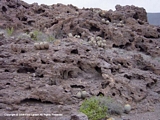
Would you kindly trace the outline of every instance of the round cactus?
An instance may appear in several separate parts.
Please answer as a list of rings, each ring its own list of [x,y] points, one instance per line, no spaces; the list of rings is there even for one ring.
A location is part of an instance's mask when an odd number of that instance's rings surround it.
[[[129,113],[131,110],[131,105],[127,104],[124,106],[124,111],[125,113]]]
[[[104,23],[106,22],[104,18],[101,20],[103,24]]]
[[[39,50],[40,48],[40,44],[38,43],[34,43],[34,46],[36,50]]]
[[[47,42],[42,42],[38,43],[34,43],[34,46],[36,50],[38,50],[49,49],[49,43]]]
[[[42,42],[38,43],[40,44],[40,48],[43,49],[44,49],[44,43]]]
[[[111,117],[106,120],[116,120],[112,117]]]
[[[69,33],[68,35],[69,37],[73,37],[72,33]]]
[[[45,49],[49,49],[49,43],[47,42],[43,42],[44,46]]]
[[[110,23],[108,19],[106,22],[107,25]]]
[[[81,98],[82,94],[81,96],[81,92],[78,92],[76,95],[77,98]]]
[[[87,92],[86,91],[82,91],[81,93],[81,97],[84,98],[88,97],[87,96]]]
[[[94,37],[91,37],[90,40],[93,41],[94,41]]]

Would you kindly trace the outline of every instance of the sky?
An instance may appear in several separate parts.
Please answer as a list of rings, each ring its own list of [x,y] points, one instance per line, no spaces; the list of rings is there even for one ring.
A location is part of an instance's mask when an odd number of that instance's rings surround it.
[[[147,12],[152,13],[160,13],[160,0],[22,0],[30,4],[35,2],[39,4],[43,4],[50,5],[60,3],[67,5],[67,4],[71,4],[78,7],[79,8],[84,8],[82,7],[89,8],[100,8],[104,10],[108,10],[110,9],[115,10],[115,6],[118,4],[123,6],[126,5],[134,5],[136,6],[145,8]]]

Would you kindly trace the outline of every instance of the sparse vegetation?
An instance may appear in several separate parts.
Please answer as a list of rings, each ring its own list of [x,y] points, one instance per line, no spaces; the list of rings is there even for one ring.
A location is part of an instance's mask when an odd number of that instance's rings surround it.
[[[123,113],[124,109],[122,105],[116,101],[110,98],[105,97],[101,96],[102,97],[97,97],[98,101],[100,101],[100,104],[103,106],[107,106],[108,110],[107,111],[109,115],[115,114],[116,115],[121,115]]]
[[[20,33],[17,37],[18,40],[23,39],[30,39],[30,35],[29,35],[26,33]]]
[[[80,108],[80,112],[82,112],[88,116],[89,120],[98,120],[106,117],[107,116],[114,115],[112,114],[121,115],[123,113],[124,109],[122,105],[114,100],[113,99],[102,96],[97,96],[99,97],[92,97],[88,99],[85,100],[82,104]]]
[[[38,40],[38,36],[42,33],[40,31],[36,30],[33,31],[29,33],[31,34],[29,34],[32,39],[34,40]]]
[[[98,120],[106,117],[107,110],[107,106],[103,106],[101,105],[99,99],[98,101],[97,97],[91,97],[90,99],[86,99],[82,104],[80,108],[80,112],[81,112],[87,115],[89,120]]]
[[[54,41],[55,40],[54,36],[50,35],[47,36],[47,41],[50,42]]]
[[[11,28],[7,28],[6,31],[8,36],[12,36],[14,31],[14,28],[12,26]]]
[[[56,38],[52,35],[43,33],[43,32],[36,30],[35,30],[31,32],[30,31],[29,35],[33,40],[38,41],[42,41],[53,42],[55,39]]]

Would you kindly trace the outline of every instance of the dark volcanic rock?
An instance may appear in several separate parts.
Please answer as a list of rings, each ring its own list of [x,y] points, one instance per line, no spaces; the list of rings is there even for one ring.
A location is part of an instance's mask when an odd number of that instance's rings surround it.
[[[88,120],[88,118],[85,114],[81,113],[75,113],[71,115],[71,120]]]
[[[55,38],[66,38],[70,32],[74,35],[79,35],[83,39],[90,40],[87,38],[92,37],[99,36],[105,39],[107,44],[112,47],[116,47],[125,49],[130,50],[136,49],[144,52],[153,56],[158,53],[152,52],[150,46],[159,46],[158,42],[154,40],[151,45],[148,39],[155,38],[160,38],[159,28],[155,26],[149,25],[147,21],[147,16],[146,12],[143,8],[139,8],[134,6],[125,6],[123,7],[119,5],[116,6],[116,11],[103,11],[99,9],[79,9],[71,5],[66,6],[61,4],[53,5],[49,6],[43,5],[39,5],[35,3],[30,5],[21,1],[17,1],[10,0],[9,2],[5,1],[1,2],[0,8],[2,12],[0,13],[1,21],[0,27],[2,28],[13,27],[19,30],[30,31],[35,28],[55,36]],[[108,24],[103,24],[102,19],[111,22]],[[141,45],[137,45],[137,37],[138,38],[145,42],[138,41]]]
[[[147,22],[147,16],[146,18],[147,14],[144,8],[139,8],[132,5],[133,6],[129,6],[129,5],[123,7],[119,5],[118,4],[115,8],[117,9],[115,10],[122,12],[120,13],[125,13],[126,15],[125,14],[126,18],[131,17],[137,20],[139,19],[143,21]]]
[[[151,107],[159,103],[160,97],[160,43],[160,27],[149,25],[147,21],[146,11],[144,9],[133,6],[116,6],[116,11],[111,10],[107,11],[95,8],[88,9],[79,9],[72,5],[56,4],[51,6],[34,4],[28,4],[22,1],[8,0],[4,0],[0,2],[0,35],[0,113],[3,114],[9,113],[36,114],[44,113],[53,114],[63,114],[63,116],[54,119],[67,120],[72,118],[77,119],[87,119],[86,116],[71,113],[77,113],[77,112],[83,99],[77,98],[76,96],[79,91],[85,91],[88,93],[88,97],[101,95],[108,96],[118,100],[123,104],[130,103],[134,113],[138,111],[142,112],[151,111]],[[37,34],[34,30],[41,31],[37,35],[37,39],[41,38],[43,41],[52,40],[51,37],[56,39],[53,41],[49,42],[49,49],[35,49],[34,42],[35,44],[34,37],[30,37],[30,33]],[[10,36],[6,29],[14,27],[14,33]],[[51,119],[43,115],[43,119]],[[46,37],[49,34],[51,38]]]

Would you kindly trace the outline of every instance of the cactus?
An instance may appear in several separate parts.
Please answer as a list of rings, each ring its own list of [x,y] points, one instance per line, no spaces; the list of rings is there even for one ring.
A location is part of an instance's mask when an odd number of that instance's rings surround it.
[[[128,104],[127,103],[124,107],[124,111],[125,113],[129,113],[131,110],[131,106]]]
[[[86,91],[82,91],[81,93],[81,97],[84,98],[88,97],[87,96],[87,92]]]
[[[94,120],[96,120],[104,118],[107,116],[115,114],[117,115],[121,115],[122,114],[124,110],[122,105],[116,101],[110,98],[109,98],[102,96],[97,96],[99,97],[95,96],[97,97],[92,97],[88,99],[85,100],[82,104],[80,108],[80,111],[87,115],[89,119]],[[110,119],[107,120],[114,120],[114,117],[113,119],[110,118]]]
[[[78,92],[76,95],[77,98],[81,98],[81,92]]]
[[[34,43],[34,48],[37,50],[49,49],[49,43],[47,42],[40,42],[38,43]]]

